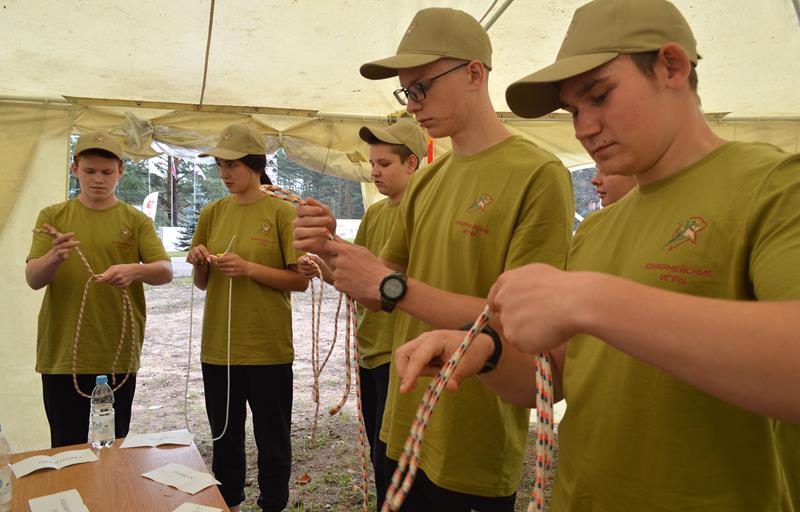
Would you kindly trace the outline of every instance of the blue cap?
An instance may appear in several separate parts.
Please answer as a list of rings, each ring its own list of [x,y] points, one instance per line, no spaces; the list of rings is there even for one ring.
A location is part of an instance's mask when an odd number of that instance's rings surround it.
[[[108,379],[106,375],[98,375],[96,378],[96,384],[106,384],[108,383]]]

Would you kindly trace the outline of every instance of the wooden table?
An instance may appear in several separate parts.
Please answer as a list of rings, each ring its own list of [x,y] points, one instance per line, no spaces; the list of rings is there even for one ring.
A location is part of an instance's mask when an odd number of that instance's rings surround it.
[[[20,479],[13,478],[13,503],[12,512],[29,512],[29,499],[72,489],[77,489],[90,512],[123,511],[138,512],[171,512],[185,501],[229,510],[216,486],[212,486],[192,495],[141,476],[142,474],[170,463],[179,463],[200,471],[208,471],[194,443],[189,446],[168,446],[119,449],[123,439],[117,439],[112,447],[95,451],[99,461],[66,467],[59,470],[47,469],[32,473]],[[87,444],[12,454],[11,463],[36,455],[51,455],[63,451],[88,448]]]

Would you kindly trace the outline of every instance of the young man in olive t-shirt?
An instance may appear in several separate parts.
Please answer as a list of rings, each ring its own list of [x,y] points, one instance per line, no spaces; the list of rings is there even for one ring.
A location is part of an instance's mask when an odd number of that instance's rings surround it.
[[[572,114],[577,138],[606,173],[633,176],[639,185],[612,206],[589,217],[578,229],[571,246],[567,272],[543,265],[531,265],[503,274],[488,297],[507,342],[498,368],[480,379],[512,403],[533,405],[532,368],[518,354],[549,351],[556,363],[556,379],[569,405],[559,428],[559,465],[552,492],[552,511],[618,510],[740,512],[755,510],[793,511],[791,489],[798,484],[797,430],[800,423],[800,342],[795,323],[800,305],[800,157],[766,144],[723,141],[710,129],[701,112],[696,91],[698,52],[689,24],[672,4],[663,0],[597,0],[577,9],[555,63],[511,85],[505,95],[516,114],[534,118],[562,107]],[[459,333],[437,331],[407,344],[397,356],[405,390],[423,365],[448,355],[459,340]],[[493,342],[480,335],[462,362],[453,385],[478,370]]]
[[[131,341],[127,331],[116,367],[118,382],[129,369],[133,375],[115,394],[115,436],[127,436],[145,325],[145,306],[143,283],[154,285],[165,284],[172,280],[172,266],[149,218],[139,211],[117,199],[114,190],[123,174],[122,149],[112,137],[103,133],[89,133],[80,137],[75,146],[71,173],[79,182],[80,192],[77,198],[45,208],[39,214],[25,270],[26,280],[32,289],[46,288],[39,316],[36,371],[42,374],[44,405],[50,428],[52,448],[87,442],[90,401],[77,393],[72,384],[73,358],[73,337],[81,303],[81,295],[89,274],[75,250],[79,246],[98,277],[90,287],[85,307],[75,369],[78,385],[83,393],[91,394],[97,374],[111,374],[123,321],[122,294],[116,288],[128,290],[134,315],[135,339]],[[135,343],[134,360],[130,361],[129,341]]]
[[[296,246],[307,251],[331,253],[335,267],[334,284],[370,309],[400,309],[394,330],[394,350],[431,327],[456,328],[474,320],[484,307],[491,284],[503,271],[537,261],[564,268],[574,214],[569,173],[557,158],[519,136],[512,135],[498,118],[489,98],[488,83],[492,50],[487,33],[474,18],[461,11],[434,8],[421,10],[412,21],[394,56],[361,66],[362,75],[372,80],[399,76],[401,87],[394,95],[433,137],[450,137],[453,150],[413,177],[398,210],[397,221],[380,259],[354,245],[326,241],[326,232],[336,226],[327,208],[312,205],[299,209],[295,227]],[[513,511],[529,424],[529,411],[503,401],[475,379],[465,382],[459,400],[443,394],[427,429],[416,480],[402,510]],[[381,437],[387,444],[387,467],[389,475],[401,454],[423,390],[410,394],[399,394],[396,368],[393,360]]]

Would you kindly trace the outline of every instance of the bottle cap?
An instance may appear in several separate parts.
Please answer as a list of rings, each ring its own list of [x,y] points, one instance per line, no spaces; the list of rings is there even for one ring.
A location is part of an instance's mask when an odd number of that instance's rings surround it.
[[[105,375],[98,375],[96,378],[96,384],[107,384],[108,380],[107,376]]]

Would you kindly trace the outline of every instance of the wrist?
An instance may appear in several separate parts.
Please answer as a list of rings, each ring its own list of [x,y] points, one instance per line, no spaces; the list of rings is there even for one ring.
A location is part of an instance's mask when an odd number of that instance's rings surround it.
[[[398,272],[391,272],[383,276],[378,287],[373,289],[378,291],[378,295],[377,299],[380,305],[381,310],[389,313],[393,312],[397,305],[406,295],[408,287],[406,275]]]
[[[498,333],[493,329],[487,325],[482,330],[473,341],[473,345],[478,345],[478,348],[482,355],[483,365],[478,372],[479,375],[490,372],[496,368],[499,364],[503,351],[502,341]],[[472,328],[472,324],[465,324],[461,329],[468,332]]]
[[[597,318],[603,319],[605,305],[613,301],[608,292],[613,289],[613,283],[606,282],[609,276],[594,272],[576,272],[567,274],[573,280],[566,295],[561,313],[566,321],[569,333],[586,332],[593,332],[593,327]]]

